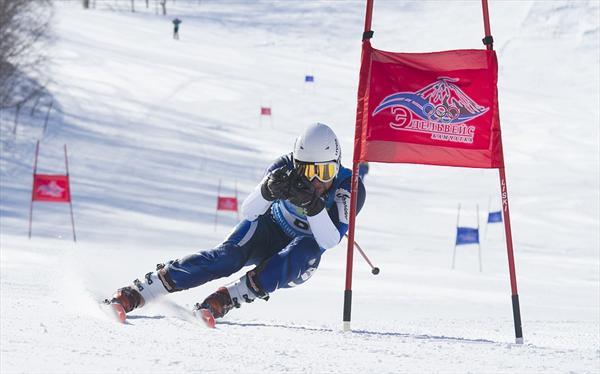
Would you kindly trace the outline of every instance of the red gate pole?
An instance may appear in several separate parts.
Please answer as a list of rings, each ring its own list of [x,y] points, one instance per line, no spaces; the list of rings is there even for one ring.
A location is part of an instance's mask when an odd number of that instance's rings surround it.
[[[215,209],[215,224],[214,229],[216,233],[217,228],[218,216],[219,200],[221,187],[221,179],[219,179],[218,189],[217,196],[217,205]]]
[[[499,168],[499,174],[503,212],[505,228],[508,262],[509,267],[511,290],[511,294],[516,343],[523,344],[523,339],[519,301],[516,276],[512,238],[509,209],[507,186],[504,166]],[[482,5],[485,35],[483,42],[488,50],[493,50],[493,39],[491,33],[487,0],[482,0]],[[504,158],[502,149],[502,160]]]
[[[29,239],[31,239],[32,229],[32,219],[33,207],[34,195],[35,177],[37,169],[37,163],[39,151],[39,139],[36,144],[35,156],[34,161],[33,177],[32,188],[32,193],[30,205],[29,220],[29,228],[28,235]]]
[[[513,316],[516,340],[516,344],[523,344],[523,336],[521,322],[519,299],[518,295],[516,274],[515,267],[510,219],[508,196],[505,172],[504,166],[503,168],[499,168],[499,175],[501,188],[501,192],[505,229],[508,261],[510,277],[512,305],[513,311]]]
[[[489,18],[488,5],[487,0],[482,0],[482,6],[484,25],[485,38],[482,40],[484,44],[488,50],[492,50],[493,48],[493,38],[492,38],[490,25]]]
[[[72,198],[70,182],[69,173],[68,162],[67,151],[67,147],[65,143],[64,148],[65,165],[67,180],[68,180],[69,194],[69,198],[70,214],[72,226],[73,238],[74,242],[76,242],[76,237],[74,220],[72,204]]]
[[[350,331],[352,292],[353,251],[354,247],[355,222],[357,206],[358,184],[359,176],[358,171],[359,167],[362,138],[362,127],[364,104],[361,100],[362,92],[366,83],[364,80],[364,69],[370,69],[370,59],[366,59],[365,43],[369,43],[369,40],[372,36],[371,26],[372,18],[373,0],[367,0],[366,5],[366,12],[364,30],[362,38],[363,45],[361,61],[360,83],[359,81],[356,123],[355,130],[353,163],[351,185],[351,197],[348,236],[346,270],[343,315],[343,331]]]
[[[239,210],[238,197],[237,180],[236,178],[235,183],[235,193],[236,209],[237,219],[239,222]]]

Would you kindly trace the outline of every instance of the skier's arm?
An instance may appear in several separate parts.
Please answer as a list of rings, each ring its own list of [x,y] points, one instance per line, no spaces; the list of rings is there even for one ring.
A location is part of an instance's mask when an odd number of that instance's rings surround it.
[[[348,230],[349,221],[350,199],[350,179],[341,184],[335,192],[333,206],[328,210],[324,209],[313,217],[307,216],[313,234],[319,245],[325,249],[333,247],[339,243]],[[359,180],[357,203],[357,215],[360,211],[365,202],[366,192],[363,183]]]
[[[274,200],[279,199],[286,189],[284,185],[288,183],[286,179],[287,161],[286,156],[282,156],[275,161],[272,165],[267,168],[265,176],[261,182],[244,201],[241,208],[243,217],[248,220],[253,221],[266,212]]]
[[[290,184],[289,201],[293,204],[304,209],[308,223],[310,226],[313,236],[320,247],[324,249],[328,249],[333,247],[338,244],[341,238],[338,230],[332,221],[327,211],[323,197],[318,195],[315,188],[307,178],[302,175],[298,177]]]
[[[340,233],[332,221],[326,209],[320,210],[320,212],[313,216],[306,216],[315,239],[321,248],[328,249],[337,245],[341,239]]]
[[[290,196],[289,200],[295,205],[305,209],[307,219],[314,237],[321,248],[328,249],[333,247],[339,243],[347,230],[349,221],[350,187],[349,178],[342,182],[334,192],[334,203],[330,208],[326,209],[326,204],[322,197],[317,195],[309,180],[301,176],[296,182],[292,183],[290,190]],[[358,211],[363,206],[365,194],[364,187],[360,182],[358,197]]]
[[[261,189],[264,179],[251,193],[244,201],[241,208],[242,214],[244,218],[250,221],[254,221],[261,215],[265,213],[272,203],[272,201],[267,200],[262,196]]]

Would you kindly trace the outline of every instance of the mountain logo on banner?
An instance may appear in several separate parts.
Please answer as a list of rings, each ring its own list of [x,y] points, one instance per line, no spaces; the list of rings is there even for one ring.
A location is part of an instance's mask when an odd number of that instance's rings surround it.
[[[458,82],[458,78],[439,77],[436,81],[415,92],[398,92],[384,98],[375,109],[372,117],[389,108],[395,121],[388,124],[393,130],[414,132],[431,134],[432,139],[452,142],[467,143],[473,143],[476,127],[466,123],[487,112],[489,108],[478,105],[453,82]]]
[[[63,193],[66,189],[60,186],[56,181],[52,180],[47,184],[43,184],[39,186],[38,185],[37,191],[38,195],[43,196],[55,198],[59,198],[63,196]]]

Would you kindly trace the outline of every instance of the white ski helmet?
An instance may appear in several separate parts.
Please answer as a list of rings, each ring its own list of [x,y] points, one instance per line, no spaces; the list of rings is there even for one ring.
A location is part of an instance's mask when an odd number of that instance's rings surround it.
[[[341,149],[337,137],[331,128],[322,123],[316,123],[306,128],[297,138],[294,145],[293,155],[294,161],[309,162],[329,162],[333,161],[337,163],[339,169],[339,164],[341,160]]]

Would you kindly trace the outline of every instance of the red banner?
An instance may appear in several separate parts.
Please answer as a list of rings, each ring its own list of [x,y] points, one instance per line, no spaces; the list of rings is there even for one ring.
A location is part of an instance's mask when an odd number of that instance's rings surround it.
[[[238,212],[238,205],[237,198],[235,197],[220,197],[219,195],[217,203],[217,210],[230,211]]]
[[[393,53],[373,49],[368,41],[363,43],[363,56],[359,86],[358,117],[357,124],[361,130],[361,150],[358,161],[426,164],[483,168],[498,168],[503,166],[497,94],[497,61],[495,52],[490,50],[458,50],[430,53]]]
[[[271,114],[271,108],[269,107],[261,107],[261,115],[263,115],[270,116]]]
[[[63,202],[70,202],[71,198],[69,184],[69,175],[58,175],[34,174],[34,180],[32,194],[32,201]]]

